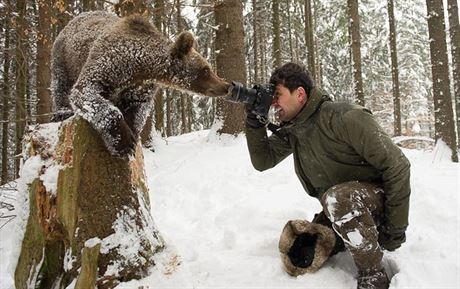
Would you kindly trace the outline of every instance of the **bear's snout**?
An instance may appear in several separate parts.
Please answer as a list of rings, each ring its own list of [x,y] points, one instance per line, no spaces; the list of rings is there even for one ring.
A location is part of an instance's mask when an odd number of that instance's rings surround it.
[[[218,86],[209,88],[205,91],[205,95],[212,97],[219,97],[226,96],[230,87],[230,83],[224,82],[223,84]]]

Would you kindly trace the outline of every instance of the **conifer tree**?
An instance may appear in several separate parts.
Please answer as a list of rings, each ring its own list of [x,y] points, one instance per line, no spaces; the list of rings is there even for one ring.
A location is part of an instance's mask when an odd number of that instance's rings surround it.
[[[217,74],[221,77],[228,81],[238,81],[242,83],[246,83],[246,71],[244,57],[244,41],[243,18],[243,4],[237,0],[226,0],[215,3],[215,21],[219,28],[216,32],[216,50],[220,52],[216,55]],[[222,126],[217,132],[235,135],[243,131],[243,118],[244,114],[243,105],[230,103],[218,98],[217,103],[217,121],[222,121]]]
[[[435,113],[435,135],[437,141],[441,139],[452,149],[452,160],[458,163],[457,147],[451,96],[450,91],[450,87],[446,38],[444,12],[442,0],[427,0],[428,24],[429,34],[431,39],[430,43],[431,61],[432,65],[433,89]]]

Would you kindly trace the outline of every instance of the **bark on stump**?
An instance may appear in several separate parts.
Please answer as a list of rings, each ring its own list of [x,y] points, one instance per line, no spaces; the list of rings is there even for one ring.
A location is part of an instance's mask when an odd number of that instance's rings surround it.
[[[164,247],[164,242],[155,227],[151,215],[144,170],[143,155],[140,145],[137,146],[135,157],[127,160],[112,157],[106,149],[101,138],[87,122],[77,117],[68,120],[61,124],[57,144],[49,144],[46,138],[47,125],[40,125],[26,136],[24,153],[25,167],[28,161],[35,161],[39,158],[43,165],[36,178],[29,186],[30,213],[15,274],[16,288],[64,288],[71,283],[77,288],[113,288],[120,282],[144,276],[149,268],[154,265],[153,255]],[[43,180],[56,171],[57,188],[46,188]]]

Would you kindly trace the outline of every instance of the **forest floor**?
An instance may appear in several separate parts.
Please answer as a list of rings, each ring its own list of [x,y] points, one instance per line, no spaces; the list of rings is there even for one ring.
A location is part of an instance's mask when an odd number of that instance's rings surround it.
[[[211,131],[200,131],[180,136],[155,140],[155,153],[144,149],[146,170],[150,192],[153,218],[167,245],[166,250],[157,255],[156,264],[149,276],[143,279],[120,284],[119,289],[136,288],[356,288],[356,269],[348,251],[330,258],[318,272],[293,278],[284,272],[278,250],[278,242],[281,231],[286,222],[293,219],[312,219],[314,214],[321,210],[319,202],[305,193],[294,172],[292,155],[270,171],[259,172],[252,168],[244,136],[219,138]],[[460,288],[460,165],[449,161],[444,147],[438,148],[433,151],[403,150],[411,162],[411,183],[412,189],[409,227],[407,233],[407,242],[396,252],[385,252],[384,263],[391,278],[391,288]],[[21,216],[20,205],[10,210],[2,205],[0,226],[0,289],[13,289],[13,274],[20,246],[20,233],[24,219],[14,218],[7,222],[3,217],[9,215]],[[0,199],[14,205],[15,196],[3,191]]]

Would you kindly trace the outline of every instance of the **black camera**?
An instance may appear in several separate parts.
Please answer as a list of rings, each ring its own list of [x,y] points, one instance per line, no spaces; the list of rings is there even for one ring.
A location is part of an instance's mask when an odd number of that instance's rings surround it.
[[[255,114],[259,119],[262,118],[266,120],[273,98],[275,90],[275,86],[272,84],[262,84],[256,85],[252,88],[247,88],[241,83],[233,81],[228,93],[227,100],[234,102],[244,103],[248,112]]]

